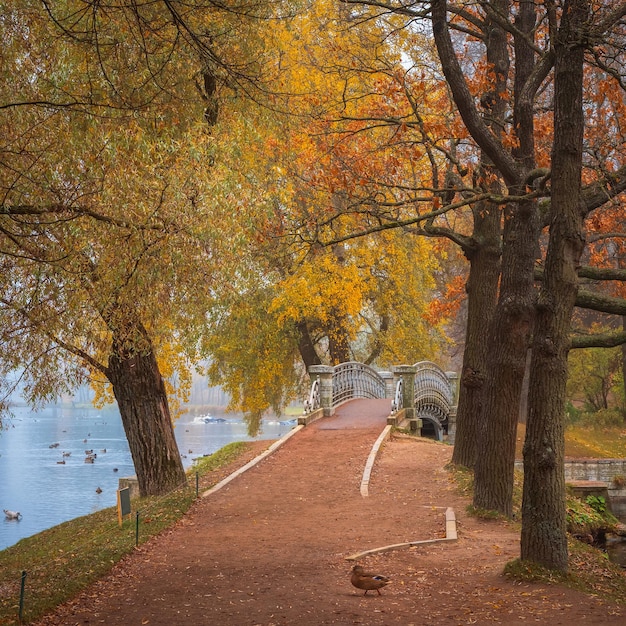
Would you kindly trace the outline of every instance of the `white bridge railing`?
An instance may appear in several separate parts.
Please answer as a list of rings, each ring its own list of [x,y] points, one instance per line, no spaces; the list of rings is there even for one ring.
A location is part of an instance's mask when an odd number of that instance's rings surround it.
[[[333,385],[332,406],[336,406],[347,400],[355,398],[362,398],[377,399],[386,397],[386,387],[385,382],[381,375],[371,367],[365,364],[357,362],[347,362],[337,365],[334,369],[332,380]]]

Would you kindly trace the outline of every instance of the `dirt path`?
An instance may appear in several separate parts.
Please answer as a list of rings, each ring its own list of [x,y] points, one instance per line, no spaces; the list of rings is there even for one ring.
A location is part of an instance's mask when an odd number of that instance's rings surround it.
[[[384,418],[364,413],[358,401],[343,406],[339,417],[328,418],[305,428],[267,458],[217,492],[198,501],[184,519],[171,530],[141,547],[80,597],[38,623],[42,626],[62,625],[135,625],[170,626],[179,624],[241,626],[350,624],[377,625],[543,624],[577,626],[581,624],[626,624],[626,610],[603,603],[600,599],[562,588],[513,583],[499,575],[505,563],[519,554],[518,533],[511,525],[476,520],[465,515],[466,501],[456,493],[443,468],[451,456],[451,447],[433,442],[394,438],[385,444],[376,463],[369,486],[369,497],[361,497],[359,487],[367,457],[384,424]],[[380,596],[371,592],[366,596],[348,583],[351,565],[345,557],[358,552],[390,544],[441,537],[445,534],[444,511],[451,506],[457,515],[459,540],[404,549],[366,557],[359,563],[394,579]]]

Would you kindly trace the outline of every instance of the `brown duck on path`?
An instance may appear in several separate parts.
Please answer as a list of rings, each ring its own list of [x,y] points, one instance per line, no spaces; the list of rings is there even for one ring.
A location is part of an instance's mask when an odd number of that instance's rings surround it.
[[[380,589],[390,583],[390,579],[385,576],[366,572],[360,565],[355,565],[352,570],[350,581],[356,588],[365,590],[364,596],[370,590],[376,590],[381,596]]]

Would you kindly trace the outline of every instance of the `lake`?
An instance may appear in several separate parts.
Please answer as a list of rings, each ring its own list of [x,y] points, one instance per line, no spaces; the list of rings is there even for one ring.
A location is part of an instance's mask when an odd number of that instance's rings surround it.
[[[116,505],[116,494],[119,478],[135,475],[134,467],[117,407],[101,410],[63,406],[47,408],[35,413],[26,407],[14,407],[14,418],[6,422],[8,429],[0,431],[0,507],[22,513],[20,521],[8,520],[0,512],[0,551],[23,539],[68,520]],[[187,413],[177,420],[174,431],[185,468],[190,468],[194,458],[213,453],[230,442],[280,438],[295,425],[294,420],[264,420],[260,436],[249,438],[242,414],[221,414],[213,410],[211,415]],[[86,450],[92,450],[97,455],[93,463],[85,463]]]

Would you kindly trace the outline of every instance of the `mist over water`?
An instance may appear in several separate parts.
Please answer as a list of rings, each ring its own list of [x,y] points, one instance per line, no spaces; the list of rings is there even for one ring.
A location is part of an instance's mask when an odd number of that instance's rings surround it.
[[[68,520],[116,505],[116,493],[119,477],[133,476],[135,472],[119,413],[116,408],[101,409],[64,407],[48,407],[36,413],[25,407],[13,408],[14,417],[6,423],[8,429],[0,431],[0,551],[23,539]],[[264,420],[261,433],[255,438],[249,437],[242,415],[233,414],[215,414],[185,414],[176,423],[174,431],[185,468],[191,467],[194,458],[212,453],[231,442],[258,439],[276,439],[290,430],[294,424],[292,420]],[[23,515],[19,521],[6,519],[2,509],[18,511]],[[93,463],[85,463],[86,451],[93,451],[96,457]]]

